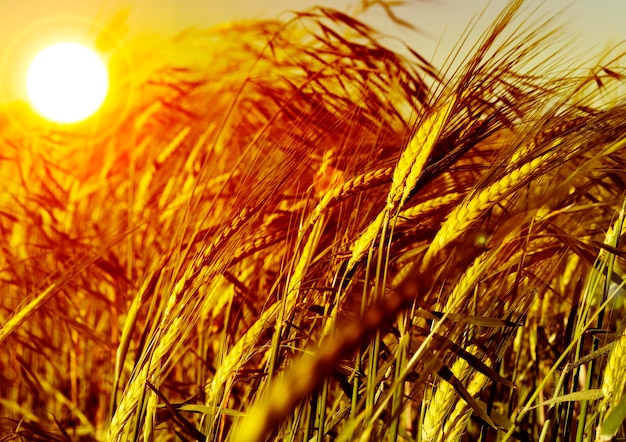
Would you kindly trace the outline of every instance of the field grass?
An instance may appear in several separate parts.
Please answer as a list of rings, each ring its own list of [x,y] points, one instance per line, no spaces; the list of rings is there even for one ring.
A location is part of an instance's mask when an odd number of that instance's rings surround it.
[[[97,120],[70,128],[46,125],[16,107],[8,107],[1,123],[0,192],[0,440],[49,441],[226,441],[379,441],[622,440],[626,439],[625,308],[626,112],[624,47],[572,65],[556,21],[520,11],[523,2],[512,0],[465,57],[451,53],[449,66],[434,67],[413,48],[390,50],[376,31],[350,15],[324,7],[306,10],[284,21],[254,21],[186,32],[150,46],[143,42],[113,51],[111,96]]]

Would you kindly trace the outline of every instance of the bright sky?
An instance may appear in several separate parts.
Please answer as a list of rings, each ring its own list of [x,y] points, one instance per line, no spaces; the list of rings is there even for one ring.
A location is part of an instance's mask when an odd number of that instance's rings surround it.
[[[108,22],[120,10],[129,7],[128,25],[130,36],[148,33],[167,36],[190,27],[209,27],[229,20],[277,17],[282,11],[307,8],[317,3],[350,12],[360,4],[361,0],[137,0],[130,1],[116,0],[0,0],[0,15],[2,22],[0,29],[0,80],[4,86],[0,91],[0,101],[11,100],[16,88],[12,85],[18,83],[29,62],[48,40],[79,39],[86,34],[95,22]],[[398,11],[402,19],[413,23],[426,33],[417,34],[402,30],[387,21],[381,9],[374,9],[366,17],[368,22],[382,29],[387,33],[399,35],[427,58],[433,59],[438,66],[442,58],[435,54],[435,48],[441,39],[439,55],[446,53],[458,39],[470,20],[475,17],[490,3],[482,23],[488,24],[508,0],[406,0],[411,5]],[[564,10],[563,21],[571,23],[569,28],[582,36],[578,50],[585,45],[600,50],[612,44],[626,41],[626,0],[548,0],[544,2],[530,1],[528,7],[543,3],[540,9],[549,15]]]

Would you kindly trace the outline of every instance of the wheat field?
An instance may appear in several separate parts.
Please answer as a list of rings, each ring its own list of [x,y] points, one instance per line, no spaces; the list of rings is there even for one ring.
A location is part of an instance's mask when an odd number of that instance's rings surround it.
[[[523,12],[523,1],[513,0],[471,47],[468,57],[450,53],[450,65],[433,66],[415,48],[389,49],[381,35],[354,15],[322,7],[295,13],[285,20],[252,21],[182,32],[157,48],[139,44],[121,49],[111,59],[112,93],[100,117],[75,131],[36,123],[18,125],[4,112],[0,164],[0,441],[479,441],[626,440],[625,242],[622,235],[626,206],[626,49],[621,46],[571,65],[556,20]]]

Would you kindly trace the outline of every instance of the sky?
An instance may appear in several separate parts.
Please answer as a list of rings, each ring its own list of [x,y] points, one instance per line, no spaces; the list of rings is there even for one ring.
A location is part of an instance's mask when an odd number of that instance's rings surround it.
[[[352,12],[361,4],[360,0],[135,0],[0,0],[0,86],[0,101],[11,100],[19,88],[12,86],[20,82],[29,62],[48,41],[80,39],[86,32],[101,23],[107,23],[121,11],[128,11],[126,22],[128,38],[145,34],[172,35],[191,27],[208,27],[232,20],[281,17],[283,11],[304,9],[317,4],[333,7],[346,12]],[[506,4],[507,0],[406,0],[409,5],[397,10],[402,19],[414,24],[421,32],[415,33],[391,24],[381,8],[373,8],[364,16],[364,20],[385,32],[403,39],[438,66],[469,23],[485,10],[481,23],[486,26]],[[530,7],[541,5],[540,10],[549,15],[563,11],[562,22],[568,23],[571,35],[578,37],[577,49],[599,50],[626,41],[626,0],[548,0],[528,2]]]

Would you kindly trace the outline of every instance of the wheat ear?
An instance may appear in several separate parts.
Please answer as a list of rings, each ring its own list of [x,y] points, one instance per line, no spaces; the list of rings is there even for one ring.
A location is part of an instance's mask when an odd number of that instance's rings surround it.
[[[4,323],[0,329],[0,344],[19,327],[52,296],[56,293],[57,285],[53,283],[50,285],[39,294],[31,299],[26,305],[17,309],[9,319]]]
[[[622,333],[614,342],[603,375],[601,388],[604,396],[604,400],[609,410],[617,405],[626,391],[626,373],[623,368],[626,364],[626,333]]]
[[[458,395],[451,383],[442,380],[438,385],[427,408],[422,425],[421,432],[423,441],[428,442],[440,441],[439,436],[444,435],[445,423],[448,419],[451,411],[454,407],[458,400]],[[458,357],[451,369],[452,374],[463,383],[471,372],[471,368],[466,360]]]
[[[348,272],[360,261],[376,239],[379,233],[397,207],[402,207],[421,175],[434,146],[452,110],[456,100],[452,97],[442,106],[438,108],[421,123],[416,132],[404,150],[393,172],[392,183],[387,198],[387,204],[376,217],[361,234],[353,244],[352,253],[347,265]]]
[[[393,173],[392,184],[387,200],[387,204],[390,211],[404,204],[421,175],[436,143],[447,121],[456,102],[456,97],[452,95],[443,106],[435,107],[434,112],[421,122],[416,132],[402,153]]]
[[[399,213],[397,226],[401,226],[435,211],[451,205],[455,205],[462,198],[462,194],[455,192],[452,192],[436,197],[427,200],[412,207],[403,210]]]
[[[476,194],[472,195],[463,203],[454,209],[443,224],[430,245],[423,259],[422,272],[428,266],[432,258],[447,245],[465,232],[488,210],[503,199],[506,195],[513,191],[526,181],[532,179],[549,160],[554,154],[550,152],[534,159],[509,173],[499,180]]]
[[[442,442],[448,441],[455,442],[460,441],[472,413],[471,407],[463,401],[457,401],[455,406],[448,418],[443,431],[442,438],[445,434],[445,441],[441,438]],[[489,379],[488,376],[480,372],[475,372],[472,377],[467,388],[467,392],[470,396],[474,397],[480,393],[485,387]]]

